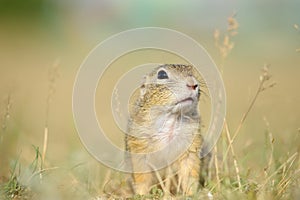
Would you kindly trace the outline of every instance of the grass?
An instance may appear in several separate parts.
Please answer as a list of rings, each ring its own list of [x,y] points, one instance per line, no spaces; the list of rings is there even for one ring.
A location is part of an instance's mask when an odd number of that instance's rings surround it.
[[[200,195],[205,199],[209,199],[208,193],[212,194],[214,199],[247,199],[252,200],[285,199],[300,199],[300,161],[299,157],[300,149],[300,129],[291,131],[283,139],[278,136],[272,127],[276,124],[271,124],[265,116],[262,120],[265,128],[261,129],[259,133],[253,133],[252,142],[260,134],[264,134],[264,142],[251,144],[247,147],[247,140],[242,141],[244,146],[238,146],[238,141],[244,133],[251,133],[252,127],[246,126],[249,119],[256,109],[256,105],[261,102],[271,103],[273,97],[265,98],[270,94],[264,91],[272,90],[275,85],[270,75],[269,66],[265,65],[257,81],[253,81],[257,89],[249,95],[249,103],[244,103],[244,110],[231,110],[227,112],[236,112],[241,117],[237,119],[227,118],[224,127],[220,140],[214,150],[213,162],[210,167],[210,174],[204,190],[191,197],[177,196],[172,198],[197,199]],[[42,134],[43,138],[40,147],[34,145],[29,152],[18,152],[17,156],[13,154],[6,153],[5,148],[9,147],[15,141],[10,139],[13,134],[22,134],[22,127],[10,123],[11,118],[17,118],[12,113],[14,99],[13,95],[8,95],[0,106],[1,122],[0,140],[1,156],[10,160],[9,172],[0,174],[0,199],[94,199],[123,199],[117,192],[121,189],[126,190],[126,184],[124,180],[126,176],[105,168],[98,163],[90,160],[78,153],[65,159],[67,164],[57,164],[46,156],[50,154],[48,150],[51,139],[51,123],[50,104],[55,97],[54,94],[57,89],[57,68],[58,64],[54,64],[47,75],[49,75],[46,105],[46,115]],[[237,36],[239,24],[235,18],[236,13],[228,18],[228,28],[223,34],[217,29],[214,34],[215,43],[221,59],[220,66],[222,73],[226,72],[225,62],[235,45],[233,40]],[[163,190],[154,187],[148,195],[134,195],[130,199],[163,199]],[[285,120],[285,116],[279,116],[279,121]],[[3,163],[0,159],[0,167],[5,167]],[[63,129],[58,134],[64,135]],[[294,27],[299,31],[298,25]],[[233,120],[237,123],[229,123]]]
[[[9,178],[3,183],[1,183],[0,191],[0,195],[1,199],[30,199],[32,198],[32,194],[30,190],[30,188],[28,184],[22,184],[20,180],[22,177],[21,169],[21,165],[18,158],[12,162],[12,164]],[[30,178],[26,181],[27,183],[31,181],[30,180],[36,173],[37,172],[40,155],[39,148],[33,146],[34,150],[35,150],[36,154],[35,158],[31,164],[27,169],[31,171],[30,175],[31,174]]]

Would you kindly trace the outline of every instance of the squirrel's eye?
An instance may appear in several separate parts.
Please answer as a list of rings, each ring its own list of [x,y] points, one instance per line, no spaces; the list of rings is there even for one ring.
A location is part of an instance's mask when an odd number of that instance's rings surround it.
[[[164,70],[160,70],[157,75],[157,78],[160,79],[168,79],[168,75],[167,74]]]

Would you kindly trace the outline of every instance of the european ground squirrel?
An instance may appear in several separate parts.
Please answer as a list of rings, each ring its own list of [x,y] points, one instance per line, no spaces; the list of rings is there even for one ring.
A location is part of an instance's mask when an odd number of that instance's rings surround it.
[[[203,182],[203,168],[207,169],[207,166],[203,166],[204,162],[200,155],[203,141],[200,131],[200,115],[198,111],[198,104],[200,96],[199,75],[198,71],[191,65],[166,64],[158,67],[144,77],[144,81],[139,89],[140,93],[133,106],[130,112],[130,118],[128,126],[128,133],[125,138],[126,150],[132,154],[146,154],[159,151],[159,159],[166,160],[170,159],[170,153],[176,151],[181,152],[177,159],[168,166],[162,169],[154,170],[154,172],[132,174],[132,187],[135,194],[145,194],[149,192],[153,186],[161,187],[171,194],[195,194]],[[129,158],[134,172],[146,160],[136,159],[131,157]],[[175,145],[171,146],[167,148],[171,141],[175,141]]]

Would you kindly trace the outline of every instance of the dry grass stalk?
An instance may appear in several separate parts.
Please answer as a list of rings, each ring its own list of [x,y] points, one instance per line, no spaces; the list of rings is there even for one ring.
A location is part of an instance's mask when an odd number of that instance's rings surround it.
[[[172,170],[170,166],[167,167],[167,168],[165,186],[167,190],[167,191],[171,191],[171,183],[173,179],[171,175],[172,175]]]
[[[234,43],[231,38],[238,34],[237,30],[239,26],[239,25],[235,17],[237,17],[236,16],[235,12],[234,14],[229,17],[228,16],[227,23],[228,23],[227,30],[224,34],[221,34],[219,30],[217,29],[214,31],[214,35],[215,45],[219,51],[220,54],[222,59],[222,64],[234,47]]]
[[[264,169],[266,176],[269,174],[267,173],[270,169],[272,165],[273,160],[274,146],[274,140],[275,142],[272,132],[270,130],[270,125],[265,116],[264,119],[264,120],[267,127],[267,131],[270,147],[270,154],[269,159],[267,165]]]
[[[11,105],[12,105],[11,100],[11,96],[9,93],[5,101],[5,110],[3,115],[2,124],[2,132],[0,140],[0,145],[3,141],[4,134],[6,131],[8,122],[10,117]]]
[[[109,182],[110,182],[111,176],[111,171],[112,170],[108,169],[105,175],[105,177],[103,181],[102,186],[101,188],[103,188],[100,190],[105,192],[106,191],[106,187]]]
[[[287,188],[290,184],[288,183],[290,183],[292,179],[295,174],[294,173],[290,173],[292,172],[292,168],[298,156],[299,156],[297,152],[296,158],[292,160],[289,164],[289,166],[287,162],[282,171],[282,175],[281,179],[278,184],[277,187],[277,188],[279,192],[277,192],[277,196],[278,196],[285,192]]]
[[[48,75],[48,83],[49,81],[48,89],[48,93],[46,103],[46,114],[44,130],[43,151],[42,149],[42,153],[41,168],[40,170],[42,170],[45,160],[47,150],[48,140],[48,127],[49,115],[50,105],[54,94],[56,90],[55,88],[56,84],[56,79],[57,79],[59,74],[58,71],[59,64],[59,60],[57,59],[49,70]]]
[[[216,185],[218,190],[222,189],[221,188],[220,184],[221,182],[219,175],[220,175],[219,169],[218,156],[217,157],[218,153],[217,145],[215,145],[214,150],[214,156],[215,172],[217,184]]]
[[[242,116],[242,117],[236,129],[232,138],[229,142],[229,145],[225,153],[225,155],[227,155],[230,149],[230,147],[234,141],[238,134],[246,119],[249,113],[252,109],[260,93],[271,87],[275,86],[276,83],[273,82],[273,83],[267,85],[266,83],[270,80],[271,76],[269,73],[269,66],[267,65],[266,64],[263,68],[263,72],[261,76],[260,77],[260,83],[256,92],[250,104],[247,109]]]
[[[48,126],[45,126],[44,129],[44,135],[43,146],[42,157],[42,161],[41,170],[44,163],[47,149],[48,139]]]
[[[45,168],[41,170],[39,170],[31,174],[31,175],[28,179],[26,185],[30,185],[30,183],[34,177],[48,171],[51,171],[59,169],[59,167],[52,167],[50,168]]]
[[[238,32],[237,31],[239,25],[235,17],[236,17],[236,13],[234,13],[234,14],[227,18],[227,31],[223,34],[222,35],[218,29],[215,30],[214,35],[215,45],[219,51],[221,58],[221,72],[223,72],[223,67],[225,59],[226,59],[231,51],[234,47],[234,42],[232,41],[232,37],[236,36]],[[231,149],[232,157],[233,155],[233,160],[237,178],[238,186],[239,184],[239,188],[241,191],[241,183],[240,174],[238,166],[233,147],[231,141],[229,130],[227,124],[226,120],[225,118],[226,138],[228,141],[229,145],[228,146],[228,150]],[[215,147],[215,157],[214,155],[217,184],[218,189],[221,189],[220,188],[219,165],[217,157],[217,147]],[[223,160],[222,165],[223,165],[228,163],[224,161],[227,157],[228,152],[226,152],[223,157]]]
[[[224,154],[223,159],[223,165],[227,157],[230,150],[232,155],[232,156],[238,184],[240,192],[241,190],[242,192],[242,187],[240,175],[240,171],[238,165],[238,164],[233,146],[233,143],[238,134],[246,119],[249,113],[252,109],[260,93],[265,90],[274,86],[275,84],[276,83],[272,83],[267,85],[266,83],[271,77],[268,71],[268,67],[266,64],[263,69],[263,73],[260,77],[260,83],[258,89],[246,111],[243,115],[234,134],[232,138],[231,138],[227,122],[225,119],[225,130],[228,142],[228,146]]]
[[[164,194],[168,195],[169,194],[168,191],[168,187],[167,189],[161,176],[162,175],[160,175],[158,170],[153,165],[149,163],[149,165],[152,169],[156,176],[162,189]]]
[[[298,152],[295,153],[291,156],[282,164],[270,175],[265,179],[264,183],[260,185],[260,187],[259,191],[263,191],[262,190],[267,184],[268,182],[269,184],[270,179],[279,173],[279,171],[285,168],[286,168],[286,167],[290,162],[290,166],[292,166],[298,155]]]
[[[232,143],[229,142],[229,147],[231,151],[232,156],[234,164],[234,166],[236,174],[239,190],[242,191],[242,187],[240,175],[240,171],[238,165],[236,157],[233,146],[232,147]],[[225,123],[225,130],[228,142],[229,141],[231,141],[231,139],[227,123]]]

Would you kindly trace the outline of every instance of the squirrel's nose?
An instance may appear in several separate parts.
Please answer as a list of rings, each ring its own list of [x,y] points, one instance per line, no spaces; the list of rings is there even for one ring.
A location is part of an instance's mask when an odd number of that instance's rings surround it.
[[[185,85],[189,88],[188,89],[192,90],[196,90],[198,86],[198,84],[190,84],[192,85],[189,84]]]

